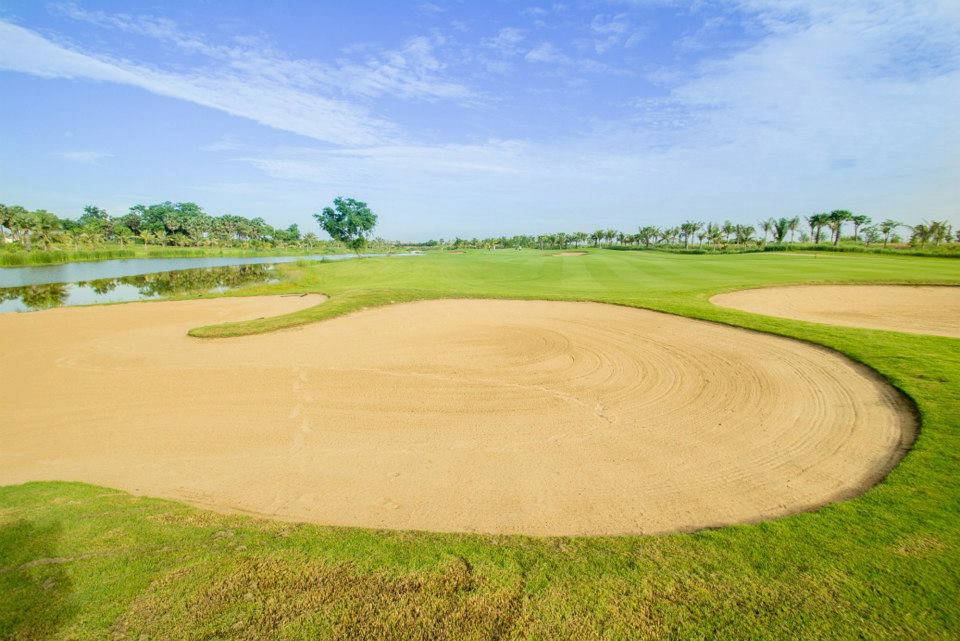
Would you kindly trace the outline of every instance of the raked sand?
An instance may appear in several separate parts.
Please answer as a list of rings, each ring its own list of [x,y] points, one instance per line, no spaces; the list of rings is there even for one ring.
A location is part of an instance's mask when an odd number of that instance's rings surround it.
[[[753,289],[721,294],[710,298],[714,304],[760,314],[835,325],[947,336],[960,338],[960,287],[943,286],[869,285],[803,285]]]
[[[915,421],[904,400],[873,372],[830,351],[796,341],[649,311],[593,303],[487,300],[445,300],[392,305],[275,333],[230,339],[194,339],[185,332],[198,325],[284,313],[319,302],[312,298],[263,297],[115,305],[0,316],[0,374],[7,403],[0,429],[0,484],[49,479],[83,481],[223,510],[343,526],[547,535],[654,533],[772,518],[857,494],[880,479],[898,461],[912,440]]]

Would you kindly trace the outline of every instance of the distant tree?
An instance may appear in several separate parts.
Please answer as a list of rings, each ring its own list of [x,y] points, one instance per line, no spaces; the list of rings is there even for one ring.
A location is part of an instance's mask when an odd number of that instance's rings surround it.
[[[737,244],[744,244],[750,241],[753,237],[756,231],[753,226],[743,225],[735,225],[735,239]]]
[[[696,237],[698,241],[698,247],[702,247],[704,240],[708,237],[709,233],[709,228],[700,228],[696,233]]]
[[[33,223],[33,214],[23,207],[17,205],[9,208],[9,215],[7,224],[11,231],[12,238],[28,248],[30,245],[30,233]]]
[[[766,242],[768,233],[769,233],[773,230],[774,220],[771,218],[759,221],[759,227],[763,230],[764,234],[763,240]]]
[[[56,215],[43,209],[32,212],[31,219],[31,226],[30,231],[36,236],[38,241],[44,249],[49,249],[54,233],[61,228],[60,221]]]
[[[886,219],[879,224],[879,230],[883,237],[883,244],[886,246],[892,233],[899,227],[903,226],[901,222],[891,219]]]
[[[948,240],[951,234],[951,228],[949,224],[945,219],[941,221],[932,221],[929,226],[930,235],[936,246],[938,246],[946,240]]]
[[[13,207],[0,203],[0,242],[5,241],[6,239],[6,233],[3,228],[5,228],[10,231],[12,237],[12,232],[11,223],[13,215]]]
[[[347,245],[357,252],[366,244],[366,239],[377,223],[377,215],[372,212],[366,203],[350,198],[336,197],[333,203],[334,207],[325,207],[320,214],[313,214],[321,228],[333,238]]]
[[[722,225],[721,229],[724,235],[725,239],[729,241],[735,235],[736,231],[736,226],[733,222],[729,220],[725,220]]]
[[[826,226],[828,215],[823,212],[819,213],[815,213],[807,217],[806,220],[810,228],[812,240],[815,244],[819,244],[821,239],[822,230]]]
[[[878,225],[867,225],[861,229],[864,244],[870,244],[878,242],[882,236]]]
[[[931,235],[931,231],[928,225],[923,223],[921,223],[911,227],[912,234],[909,242],[913,245],[919,244],[922,248],[930,239]]]
[[[827,224],[831,229],[833,237],[833,244],[837,245],[841,239],[842,227],[845,222],[852,220],[853,214],[847,210],[832,210],[827,217]]]
[[[105,223],[109,221],[110,217],[107,211],[99,207],[92,205],[88,205],[83,208],[84,213],[80,217],[79,221],[82,226],[93,222],[101,222]]]
[[[854,241],[859,240],[859,230],[861,226],[869,224],[871,221],[871,217],[864,215],[851,215],[850,220],[854,226],[854,230],[853,237]]]
[[[783,242],[790,229],[791,223],[791,219],[782,217],[778,219],[770,219],[769,221],[774,241],[779,244]]]
[[[708,223],[706,230],[706,235],[712,245],[719,245],[724,237],[723,227],[715,223]]]
[[[684,242],[684,246],[686,249],[689,245],[689,240],[703,225],[703,223],[698,221],[685,221],[680,226],[680,234],[682,235]]]
[[[795,216],[789,219],[790,241],[792,244],[795,239],[795,235],[799,228],[801,220],[800,216]]]
[[[652,241],[656,239],[660,233],[658,228],[654,226],[644,226],[639,229],[637,234],[639,242],[641,242],[644,246],[649,247]]]

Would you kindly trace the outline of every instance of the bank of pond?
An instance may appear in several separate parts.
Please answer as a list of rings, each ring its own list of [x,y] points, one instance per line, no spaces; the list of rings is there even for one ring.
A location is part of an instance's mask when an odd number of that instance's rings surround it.
[[[277,274],[273,265],[254,264],[200,269],[193,269],[63,283],[52,283],[0,288],[0,313],[32,311],[66,306],[156,299],[193,292],[222,292],[252,284],[278,282]]]
[[[399,257],[416,256],[418,252],[391,254],[351,254],[300,256],[172,258],[112,260],[32,267],[0,268],[0,313],[31,311],[67,306],[155,299],[195,292],[199,293],[222,292],[253,284],[278,282],[279,276],[274,266],[279,263],[303,261],[339,261],[357,258],[386,256]]]

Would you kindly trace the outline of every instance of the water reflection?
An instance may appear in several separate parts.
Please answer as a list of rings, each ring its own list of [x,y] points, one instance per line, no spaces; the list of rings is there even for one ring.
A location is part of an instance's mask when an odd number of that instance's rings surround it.
[[[151,299],[192,292],[224,291],[255,283],[277,282],[276,272],[272,265],[252,264],[200,269],[194,269],[101,279],[74,283],[58,283],[5,288],[0,288],[0,312],[40,310],[63,306]]]

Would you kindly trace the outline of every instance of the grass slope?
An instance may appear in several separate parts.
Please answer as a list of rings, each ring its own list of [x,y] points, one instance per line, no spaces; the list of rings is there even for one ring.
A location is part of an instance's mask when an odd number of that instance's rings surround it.
[[[453,296],[591,300],[646,307],[785,335],[830,346],[875,368],[916,401],[923,425],[913,450],[885,481],[859,498],[770,522],[667,536],[545,539],[358,530],[283,523],[214,513],[83,484],[50,482],[0,488],[0,638],[21,639],[361,639],[711,639],[958,638],[960,630],[960,340],[826,326],[753,315],[709,305],[709,296],[724,290],[802,282],[897,282],[960,283],[960,262],[948,259],[836,254],[824,256],[765,254],[694,256],[646,252],[595,251],[580,257],[506,251],[282,266],[289,280],[279,285],[252,288],[242,293],[318,291],[331,295],[329,303],[278,318],[197,328],[194,335],[212,337],[276,330],[394,301]]]

